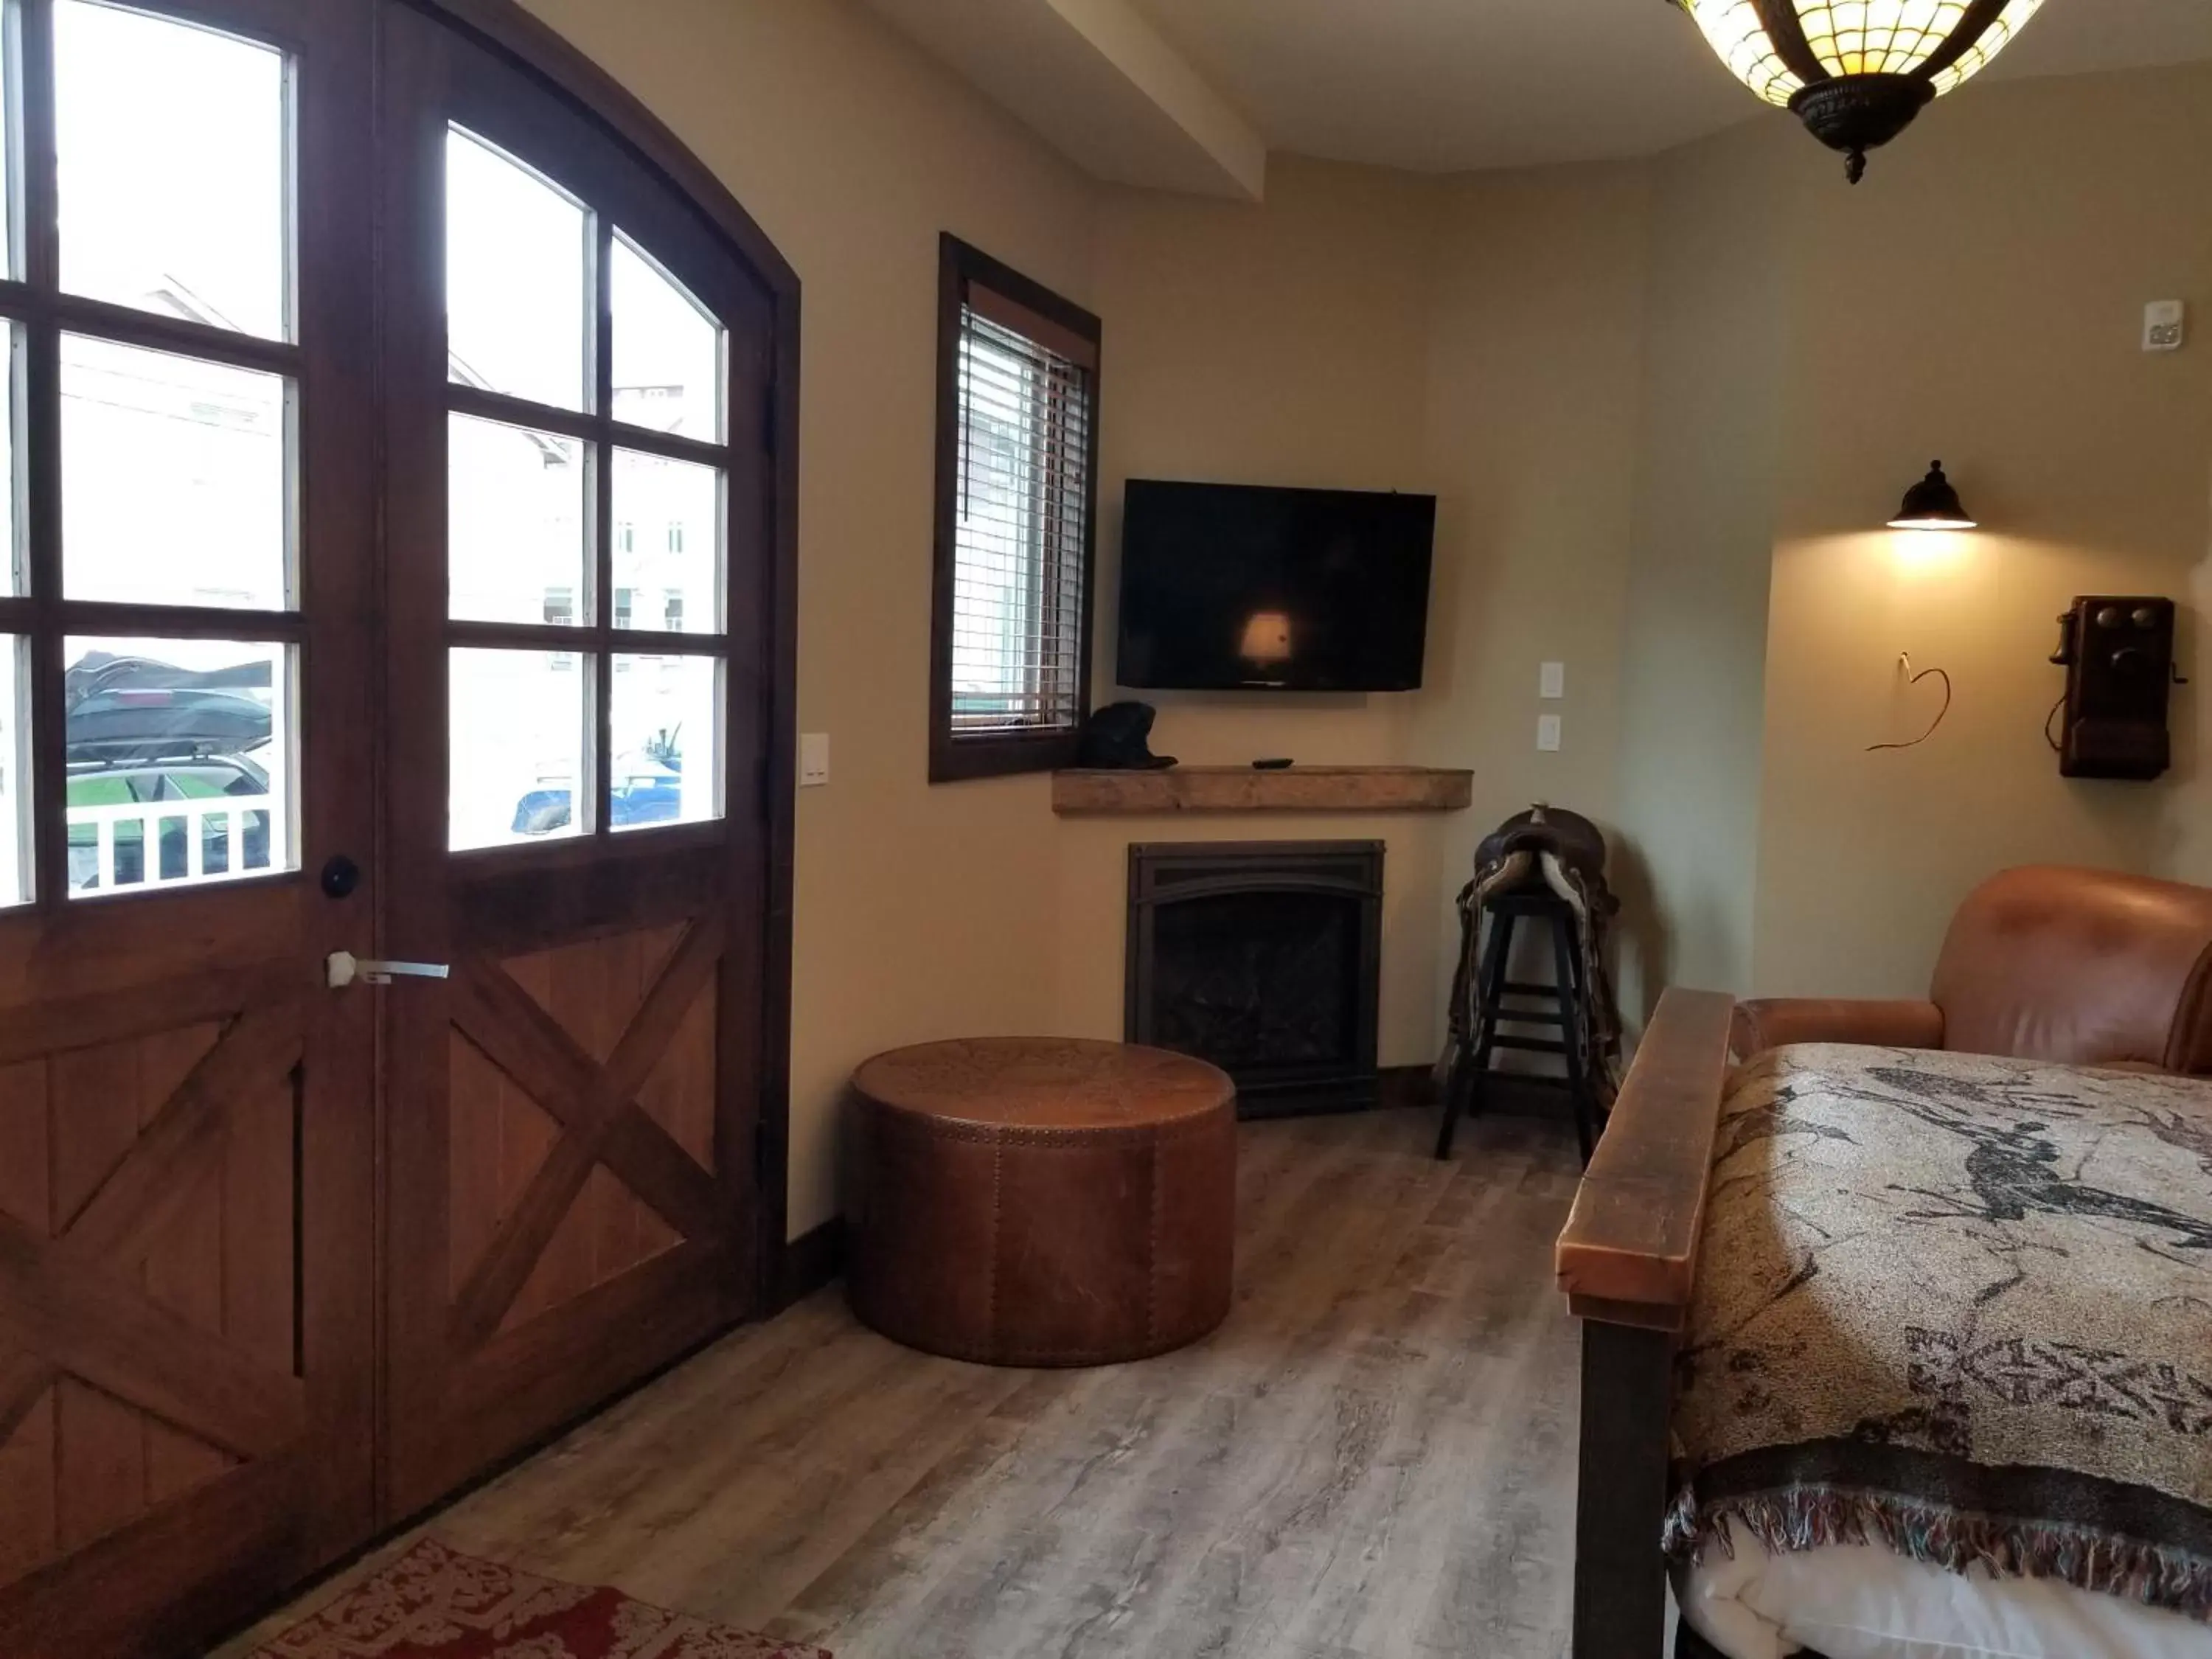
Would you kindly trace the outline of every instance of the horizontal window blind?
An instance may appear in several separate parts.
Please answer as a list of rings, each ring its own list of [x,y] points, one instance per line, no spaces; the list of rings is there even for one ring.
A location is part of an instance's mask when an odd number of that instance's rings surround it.
[[[955,510],[951,718],[953,738],[1072,731],[1082,720],[1085,689],[1080,684],[1091,420],[1091,371],[1051,346],[988,315],[971,301],[962,307],[957,366],[958,447]]]

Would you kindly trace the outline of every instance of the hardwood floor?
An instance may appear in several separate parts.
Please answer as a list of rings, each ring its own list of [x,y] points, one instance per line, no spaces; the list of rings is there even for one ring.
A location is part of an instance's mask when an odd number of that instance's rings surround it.
[[[1431,1161],[1432,1112],[1248,1124],[1240,1144],[1238,1297],[1225,1327],[1198,1346],[1139,1364],[1064,1373],[997,1370],[919,1356],[857,1327],[836,1289],[730,1338],[431,1521],[423,1529],[468,1552],[833,1649],[840,1659],[1034,1659],[1036,1656],[1310,1659],[1557,1659],[1565,1651],[1571,1565],[1577,1336],[1551,1280],[1550,1253],[1577,1177],[1573,1134],[1562,1121],[1494,1115],[1466,1125],[1454,1164]],[[233,1659],[331,1596],[349,1575],[218,1652]]]

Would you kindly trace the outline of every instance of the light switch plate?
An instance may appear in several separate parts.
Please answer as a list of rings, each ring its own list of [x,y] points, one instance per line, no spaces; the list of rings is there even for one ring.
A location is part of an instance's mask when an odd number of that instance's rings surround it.
[[[1553,752],[1560,750],[1562,747],[1562,718],[1555,714],[1540,715],[1538,723],[1537,748],[1540,751]]]
[[[2145,307],[2143,349],[2146,352],[2179,351],[2186,342],[2186,306],[2183,301],[2155,301]]]
[[[802,733],[799,742],[799,787],[813,787],[826,785],[830,779],[830,738],[827,733]]]
[[[1540,673],[1540,696],[1546,700],[1556,700],[1565,698],[1565,665],[1561,662],[1546,662],[1541,665]]]

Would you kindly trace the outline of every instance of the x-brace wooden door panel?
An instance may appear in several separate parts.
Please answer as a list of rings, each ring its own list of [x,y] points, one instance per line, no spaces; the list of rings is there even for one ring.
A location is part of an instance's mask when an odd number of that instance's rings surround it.
[[[137,984],[128,999],[100,994],[27,1006],[0,1016],[0,1650],[10,1654],[170,1651],[194,1629],[213,1629],[356,1538],[368,1524],[366,1282],[347,1291],[315,1248],[336,1224],[367,1242],[368,1188],[328,1166],[331,1139],[311,1117],[335,1103],[306,1086],[306,1066],[331,1058],[317,988],[301,963],[277,958],[234,971]],[[365,1111],[350,1140],[366,1154],[371,1128]]]
[[[504,934],[477,931],[443,988],[414,988],[394,1000],[393,1030],[409,1060],[395,1062],[394,1168],[409,1175],[394,1190],[390,1426],[394,1510],[401,1511],[579,1413],[753,1308],[750,1147],[731,1131],[729,1075],[748,975],[732,963],[729,906],[714,894],[713,859],[685,859],[703,884],[688,901],[672,893],[641,914],[630,902],[550,947],[532,927]]]
[[[452,1341],[466,1352],[682,1243],[726,1244],[730,1219],[713,1179],[714,989],[725,940],[720,915],[711,912],[688,924],[586,941],[500,963],[479,957],[465,963],[453,1000],[449,1079]]]

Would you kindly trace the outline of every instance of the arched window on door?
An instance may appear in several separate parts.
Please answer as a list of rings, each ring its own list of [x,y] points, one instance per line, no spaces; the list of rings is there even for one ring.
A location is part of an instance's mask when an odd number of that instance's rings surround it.
[[[726,336],[721,322],[607,216],[481,137],[455,125],[446,143],[446,261],[449,416],[449,845],[458,851],[710,820],[725,810],[720,718],[725,655]],[[554,589],[579,597],[556,623],[542,601]],[[668,526],[664,538],[636,537],[639,521]],[[640,591],[667,596],[657,610],[636,604]]]

